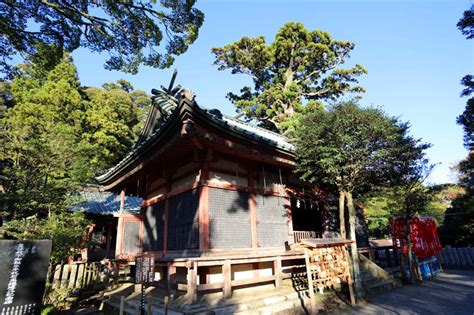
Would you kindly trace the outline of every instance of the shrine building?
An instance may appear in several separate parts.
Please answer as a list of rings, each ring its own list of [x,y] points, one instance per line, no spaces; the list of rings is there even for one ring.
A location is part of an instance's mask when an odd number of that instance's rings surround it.
[[[234,289],[242,286],[272,282],[278,287],[286,276],[285,270],[304,260],[303,252],[292,249],[291,245],[301,239],[320,238],[329,230],[328,219],[321,198],[310,184],[301,182],[294,173],[295,161],[294,147],[286,137],[226,115],[215,109],[209,110],[198,105],[192,92],[175,88],[170,84],[169,89],[153,90],[153,104],[149,112],[140,138],[131,151],[116,165],[97,178],[103,190],[122,195],[136,196],[143,199],[139,216],[127,214],[118,215],[116,257],[132,260],[135,255],[143,253],[154,255],[157,266],[155,282],[167,284],[170,289],[186,291],[191,301],[196,301],[197,294],[202,291],[222,289],[225,297],[229,297]]]

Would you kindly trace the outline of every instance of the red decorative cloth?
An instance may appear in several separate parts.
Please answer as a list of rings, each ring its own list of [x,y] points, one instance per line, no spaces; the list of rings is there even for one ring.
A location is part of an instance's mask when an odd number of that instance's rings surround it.
[[[411,239],[413,246],[413,250],[418,258],[424,258],[436,256],[442,249],[434,219],[430,217],[416,217],[411,220]],[[402,218],[389,219],[389,225],[392,236],[397,239],[400,239],[404,245],[402,249],[404,253],[407,251],[406,244],[407,235],[406,234],[406,220]]]

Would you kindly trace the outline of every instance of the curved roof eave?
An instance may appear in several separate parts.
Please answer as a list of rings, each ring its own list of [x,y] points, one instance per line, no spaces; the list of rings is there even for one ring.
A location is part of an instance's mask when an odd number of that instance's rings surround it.
[[[166,133],[184,117],[187,112],[194,116],[198,113],[198,118],[202,118],[211,124],[215,124],[217,128],[221,127],[220,132],[232,133],[236,133],[247,140],[257,145],[263,145],[268,148],[287,155],[294,156],[294,146],[290,143],[286,137],[276,133],[257,126],[255,126],[226,115],[215,115],[208,110],[200,107],[193,101],[185,98],[180,103],[176,109],[166,122],[150,135],[150,137],[135,147],[117,164],[96,178],[100,184],[105,184],[113,179],[134,162],[153,145],[162,139]]]

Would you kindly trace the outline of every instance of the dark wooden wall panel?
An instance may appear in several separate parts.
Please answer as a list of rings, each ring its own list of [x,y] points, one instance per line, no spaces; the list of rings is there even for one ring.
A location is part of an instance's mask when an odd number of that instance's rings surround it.
[[[199,247],[199,231],[198,227],[199,223],[199,215],[198,211],[199,203],[199,197],[198,188],[175,196],[169,199],[168,222],[168,250],[173,250],[196,249]]]
[[[164,214],[165,200],[155,204],[147,207],[145,210],[144,223],[144,228],[143,251],[163,251],[163,241],[164,219]]]
[[[214,249],[241,248],[251,248],[251,235],[249,197],[249,193],[245,192],[213,188],[210,188],[209,195],[210,237],[210,247]]]
[[[288,240],[288,218],[286,206],[287,202],[283,197],[256,195],[257,219],[258,223],[257,227],[258,243],[260,247],[279,247],[284,246],[284,242]]]

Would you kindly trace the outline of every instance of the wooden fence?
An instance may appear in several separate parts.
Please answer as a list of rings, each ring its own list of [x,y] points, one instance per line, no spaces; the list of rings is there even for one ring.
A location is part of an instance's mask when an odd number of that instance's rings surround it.
[[[439,256],[440,259],[443,266],[453,266],[470,268],[474,268],[474,247],[454,248],[447,245],[442,251]]]
[[[112,280],[112,276],[102,264],[98,262],[74,262],[70,264],[61,263],[50,267],[48,281],[52,284],[53,288],[67,288],[72,289],[81,288],[85,288],[92,285],[102,283],[107,283]]]
[[[322,232],[310,231],[293,231],[294,239],[295,243],[297,243],[302,240],[305,239],[313,239],[322,238]]]

